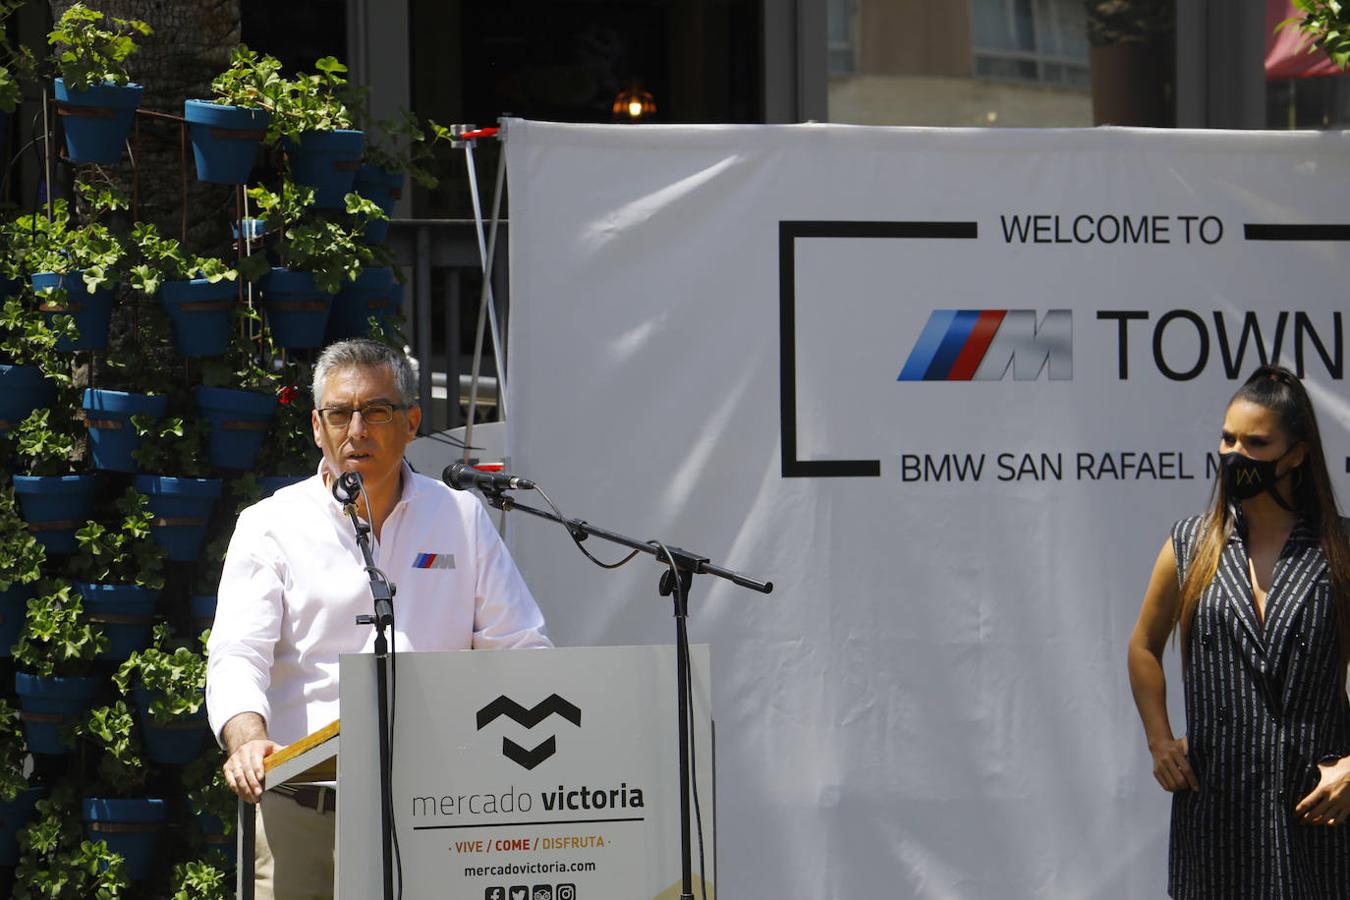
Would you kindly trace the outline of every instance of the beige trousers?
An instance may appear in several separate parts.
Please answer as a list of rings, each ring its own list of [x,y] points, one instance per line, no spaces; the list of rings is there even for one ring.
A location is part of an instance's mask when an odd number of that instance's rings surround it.
[[[330,811],[322,814],[299,805],[292,798],[267,792],[259,806],[256,821],[255,860],[255,900],[318,900],[332,897],[335,874],[335,813]]]

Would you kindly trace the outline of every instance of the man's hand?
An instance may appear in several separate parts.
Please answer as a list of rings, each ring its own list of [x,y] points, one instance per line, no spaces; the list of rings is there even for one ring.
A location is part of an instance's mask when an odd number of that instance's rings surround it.
[[[1350,757],[1344,757],[1334,762],[1319,763],[1320,781],[1316,788],[1297,804],[1295,811],[1306,824],[1336,826],[1343,825],[1350,813]]]
[[[1198,790],[1199,784],[1187,758],[1188,744],[1186,736],[1180,739],[1160,741],[1158,745],[1149,747],[1154,761],[1153,775],[1165,790],[1172,792],[1189,789]]]
[[[265,768],[264,759],[283,747],[267,738],[265,721],[257,713],[242,713],[230,719],[222,730],[222,738],[229,755],[222,768],[227,784],[236,795],[250,803],[258,803],[264,791]]]

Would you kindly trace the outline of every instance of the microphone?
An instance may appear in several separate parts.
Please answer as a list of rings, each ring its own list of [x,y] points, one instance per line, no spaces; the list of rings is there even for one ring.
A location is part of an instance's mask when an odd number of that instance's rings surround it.
[[[455,463],[445,468],[442,474],[442,481],[452,488],[458,490],[480,489],[485,491],[518,490],[531,490],[536,487],[534,482],[502,472],[485,472],[463,463]]]
[[[342,474],[334,481],[331,489],[334,499],[341,504],[346,505],[354,502],[361,492],[363,485],[361,476],[356,472],[347,472]]]

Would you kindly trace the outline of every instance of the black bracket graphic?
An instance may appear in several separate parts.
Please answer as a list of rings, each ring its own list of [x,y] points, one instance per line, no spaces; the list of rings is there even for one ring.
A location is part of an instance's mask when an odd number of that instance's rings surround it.
[[[797,453],[795,302],[795,246],[797,238],[829,238],[862,239],[879,238],[925,240],[977,239],[979,223],[971,221],[903,221],[881,222],[855,221],[779,221],[780,328],[780,418],[782,477],[880,477],[880,460],[799,460]]]

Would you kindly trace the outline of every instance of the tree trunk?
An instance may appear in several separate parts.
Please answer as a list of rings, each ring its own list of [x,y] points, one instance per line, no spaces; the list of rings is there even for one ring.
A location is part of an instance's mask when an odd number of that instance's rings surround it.
[[[184,99],[209,98],[211,79],[229,65],[231,51],[240,41],[240,0],[96,0],[95,8],[109,17],[144,20],[154,31],[149,37],[138,38],[139,50],[127,60],[133,80],[145,86],[143,107],[182,117]],[[235,193],[233,187],[197,182],[190,145],[180,144],[180,128],[175,122],[138,116],[139,139],[133,139],[139,177],[137,218],[155,224],[163,234],[179,238],[184,208],[187,215],[187,248],[205,254],[224,255],[231,239],[229,226],[235,215]],[[121,165],[114,176],[124,190],[131,191],[130,166]],[[48,0],[54,19],[65,12],[75,0]],[[181,172],[186,167],[186,196]]]

